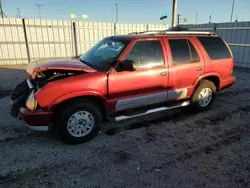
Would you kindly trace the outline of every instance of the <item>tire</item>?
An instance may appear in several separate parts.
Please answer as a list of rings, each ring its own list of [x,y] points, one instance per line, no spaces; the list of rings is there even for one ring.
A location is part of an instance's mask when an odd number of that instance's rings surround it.
[[[211,108],[213,103],[215,99],[216,87],[214,83],[208,80],[202,80],[201,82],[195,90],[191,98],[191,107],[194,107],[192,108],[199,111],[203,110],[206,110]]]
[[[102,115],[96,104],[90,101],[86,100],[76,100],[65,108],[65,110],[60,113],[58,118],[56,122],[56,131],[62,141],[68,144],[78,144],[89,141],[90,140],[99,132],[101,123],[102,121]]]

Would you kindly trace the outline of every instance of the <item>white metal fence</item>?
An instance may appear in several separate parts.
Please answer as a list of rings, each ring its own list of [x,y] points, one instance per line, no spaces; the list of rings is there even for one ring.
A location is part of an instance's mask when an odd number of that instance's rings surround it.
[[[220,36],[225,39],[225,40],[229,45],[233,53],[235,60],[235,65],[238,66],[246,68],[250,68],[250,22],[237,22],[233,23],[219,23],[192,25],[183,25],[180,27],[188,28],[189,30],[198,31],[214,31]]]
[[[75,22],[60,20],[50,20],[28,19],[15,19],[5,18],[0,20],[0,64],[25,64],[35,59],[41,58],[60,57],[70,57],[79,55],[89,49],[90,47],[103,38],[112,35],[127,34],[131,32],[159,29],[168,29],[168,25],[150,24],[128,24],[118,23],[118,24],[98,22]]]

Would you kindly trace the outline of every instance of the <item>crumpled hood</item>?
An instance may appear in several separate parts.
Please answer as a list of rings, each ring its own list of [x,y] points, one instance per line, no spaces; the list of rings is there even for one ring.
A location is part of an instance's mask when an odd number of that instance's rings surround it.
[[[77,70],[87,72],[96,72],[96,70],[88,66],[80,61],[76,59],[68,58],[60,58],[62,59],[55,58],[52,58],[48,59],[42,59],[34,61],[28,64],[26,70],[28,74],[32,75],[32,79],[36,77],[36,73],[39,72],[46,70],[52,69],[55,70]]]

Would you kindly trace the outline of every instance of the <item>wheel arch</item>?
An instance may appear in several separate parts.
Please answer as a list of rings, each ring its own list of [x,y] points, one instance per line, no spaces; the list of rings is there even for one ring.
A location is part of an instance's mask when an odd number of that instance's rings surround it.
[[[206,74],[200,77],[196,80],[193,89],[194,87],[193,92],[194,92],[196,88],[200,85],[203,80],[208,80],[214,83],[216,87],[216,91],[218,91],[220,87],[221,78],[219,74],[217,73],[209,73],[211,74]]]
[[[53,109],[53,113],[54,111],[52,118],[53,122],[59,116],[63,109],[65,109],[65,106],[67,106],[73,103],[88,101],[93,103],[99,108],[104,120],[105,120],[107,111],[107,108],[103,99],[102,98],[95,95],[86,95],[82,96],[77,96],[72,98],[68,98],[55,105],[50,108]]]

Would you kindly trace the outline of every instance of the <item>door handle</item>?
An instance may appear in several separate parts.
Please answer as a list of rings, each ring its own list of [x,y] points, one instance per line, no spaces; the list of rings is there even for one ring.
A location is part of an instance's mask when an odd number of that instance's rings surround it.
[[[201,71],[202,69],[202,67],[196,67],[196,71]]]
[[[168,73],[168,71],[163,71],[165,72],[161,72],[160,75],[162,76],[166,76]]]

